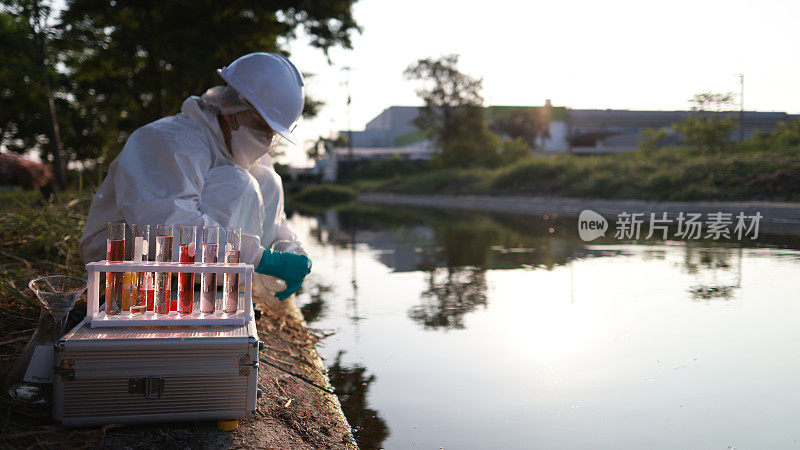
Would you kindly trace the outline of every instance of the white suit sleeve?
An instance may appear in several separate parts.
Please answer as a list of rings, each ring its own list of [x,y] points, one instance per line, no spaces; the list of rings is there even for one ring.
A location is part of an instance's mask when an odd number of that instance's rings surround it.
[[[289,227],[284,208],[284,198],[282,182],[280,177],[271,167],[267,167],[263,165],[257,164],[250,167],[250,172],[259,183],[264,204],[265,216],[263,223],[263,227],[261,241],[265,247],[271,246],[275,241],[282,240],[288,240],[302,246],[294,232]]]
[[[264,214],[262,198],[258,183],[248,171],[240,167],[225,165],[211,168],[205,178],[205,182],[201,196],[200,210],[203,214],[219,223],[234,227],[241,227],[243,231],[242,254],[242,261],[257,265],[263,251],[260,246],[260,238]]]
[[[222,226],[238,226],[227,221],[231,215],[219,210],[214,215],[204,212],[202,199],[207,175],[211,169],[211,152],[207,149],[212,143],[205,140],[203,136],[194,136],[183,133],[170,133],[158,128],[150,129],[144,127],[131,136],[118,160],[114,181],[116,201],[125,220],[129,223],[147,223],[153,226],[158,223]],[[260,242],[243,238],[242,261],[252,263],[256,258],[260,259]],[[244,192],[249,187],[248,182],[234,183],[230,185]],[[241,193],[225,191],[222,194],[241,197]],[[228,207],[236,207],[238,203],[231,201]],[[217,205],[225,203],[218,200]]]

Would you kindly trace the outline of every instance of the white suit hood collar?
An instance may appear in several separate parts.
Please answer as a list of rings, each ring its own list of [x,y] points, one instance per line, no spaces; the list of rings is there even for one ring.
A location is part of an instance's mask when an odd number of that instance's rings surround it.
[[[184,100],[181,109],[182,114],[203,124],[211,133],[217,145],[217,149],[224,158],[235,164],[235,162],[227,150],[222,131],[219,125],[216,113],[210,110],[201,107],[200,97],[196,96],[190,96]]]

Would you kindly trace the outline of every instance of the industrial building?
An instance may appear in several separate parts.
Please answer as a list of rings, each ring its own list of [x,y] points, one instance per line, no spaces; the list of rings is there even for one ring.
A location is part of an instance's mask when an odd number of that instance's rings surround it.
[[[536,151],[546,154],[561,153],[590,154],[616,153],[636,150],[645,129],[663,129],[669,131],[663,143],[667,145],[679,143],[679,137],[671,127],[695,111],[652,111],[580,109],[552,106],[549,99],[544,106],[492,106],[485,108],[487,120],[491,124],[493,119],[511,111],[530,110],[547,117],[547,132],[536,140]],[[392,157],[399,157],[410,160],[429,159],[437,149],[414,124],[419,108],[414,106],[391,106],[367,123],[363,131],[340,131],[341,135],[348,136],[352,141],[352,146],[335,148],[332,155],[320,162],[317,171],[326,173],[324,179],[335,179],[337,162],[343,159],[354,160],[376,160]],[[755,129],[767,133],[780,123],[800,119],[800,115],[792,115],[782,112],[767,112],[745,111],[742,115],[742,134],[746,139]],[[735,120],[740,120],[740,112],[720,113],[734,115]],[[733,137],[738,138],[740,132],[735,132]]]

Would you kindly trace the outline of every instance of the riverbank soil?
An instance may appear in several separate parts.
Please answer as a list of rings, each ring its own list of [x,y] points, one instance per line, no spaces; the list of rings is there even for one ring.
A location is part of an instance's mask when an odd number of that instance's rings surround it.
[[[314,345],[325,336],[307,328],[298,309],[290,299],[285,302],[258,302],[256,306],[264,312],[257,322],[259,336],[266,346],[260,355],[259,374],[259,387],[262,391],[255,417],[239,421],[238,430],[220,431],[215,422],[160,424],[128,426],[112,424],[102,427],[68,429],[52,422],[49,406],[35,406],[19,404],[3,397],[0,406],[0,448],[121,448],[132,449],[160,447],[185,448],[282,448],[305,449],[328,448],[357,448],[326,375]],[[38,310],[31,308],[19,310],[3,307],[0,314],[0,360],[7,367],[27,342],[36,325]]]

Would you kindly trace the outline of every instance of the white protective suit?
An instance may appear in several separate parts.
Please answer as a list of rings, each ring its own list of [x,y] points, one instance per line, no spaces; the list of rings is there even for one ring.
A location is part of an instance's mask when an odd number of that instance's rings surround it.
[[[258,266],[263,250],[262,244],[269,247],[276,240],[298,241],[288,226],[284,210],[282,181],[273,168],[268,155],[247,168],[236,165],[228,151],[214,110],[206,107],[199,97],[191,96],[184,101],[179,114],[163,118],[138,129],[129,138],[122,151],[109,167],[109,171],[93,200],[79,248],[83,262],[104,260],[106,256],[107,223],[124,221],[129,224],[151,224],[151,255],[154,254],[155,228],[157,224],[198,225],[198,239],[202,241],[202,226],[243,227],[241,261]],[[219,242],[224,243],[224,229]],[[178,243],[176,226],[174,243]],[[225,245],[219,245],[221,253]]]

